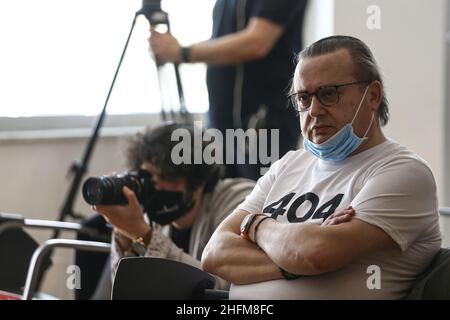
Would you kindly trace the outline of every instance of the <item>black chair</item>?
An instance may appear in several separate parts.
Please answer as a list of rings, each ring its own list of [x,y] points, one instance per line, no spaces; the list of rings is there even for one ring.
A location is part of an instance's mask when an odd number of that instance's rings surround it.
[[[0,212],[0,289],[10,293],[23,294],[26,299],[36,298],[41,299],[53,299],[55,298],[41,292],[37,292],[37,287],[42,281],[44,275],[51,265],[51,260],[48,253],[52,251],[46,249],[53,247],[68,247],[85,251],[91,251],[102,252],[106,257],[109,253],[109,244],[105,248],[105,244],[101,242],[92,243],[88,246],[84,245],[89,241],[69,242],[62,239],[56,239],[50,240],[40,246],[24,229],[28,228],[73,231],[79,235],[83,235],[98,240],[106,239],[109,243],[110,236],[95,228],[75,223],[46,220],[25,219],[22,215]],[[29,290],[32,294],[26,295],[28,281],[32,273],[34,287]],[[37,255],[40,255],[36,266],[32,266]],[[34,268],[37,270],[29,271]]]
[[[215,278],[202,270],[180,262],[161,258],[151,257],[132,257],[122,259],[119,263],[113,285],[112,294],[112,300],[126,300],[130,299],[139,300],[172,300],[213,299],[228,299],[228,291],[213,290],[215,283]]]
[[[83,271],[83,275],[81,278],[81,288],[75,291],[75,300],[83,300],[96,299],[96,292],[98,292],[100,287],[104,286],[103,274],[108,273],[109,280],[107,283],[111,284],[109,263],[110,257],[109,252],[103,253],[80,250],[75,250],[75,263]],[[87,218],[83,219],[80,223],[83,228],[91,228],[98,231],[101,238],[77,232],[77,240],[92,241],[110,242],[112,229],[102,216],[98,214],[94,214]],[[102,295],[102,298],[110,298],[110,289],[108,294]]]
[[[46,241],[37,248],[33,254],[30,264],[28,268],[27,276],[23,294],[23,300],[28,300],[36,298],[36,292],[38,285],[39,273],[45,260],[52,251],[57,248],[69,248],[77,250],[82,250],[96,252],[110,252],[111,246],[109,243],[95,242],[79,240],[57,239],[51,239]]]
[[[25,285],[28,269],[33,253],[38,247],[37,243],[28,233],[21,229],[13,228],[0,232],[0,289],[6,291],[18,294],[22,294]],[[51,265],[51,260],[47,257],[43,262],[42,267],[39,272],[38,280],[40,282],[46,271]]]
[[[418,277],[406,299],[450,299],[450,248],[441,248],[436,255],[428,268]],[[439,207],[439,214],[442,216],[450,216],[450,207]]]
[[[411,300],[415,300],[446,299],[450,299],[450,248],[441,248],[436,255],[428,268],[417,279],[413,285],[411,290],[406,299]]]

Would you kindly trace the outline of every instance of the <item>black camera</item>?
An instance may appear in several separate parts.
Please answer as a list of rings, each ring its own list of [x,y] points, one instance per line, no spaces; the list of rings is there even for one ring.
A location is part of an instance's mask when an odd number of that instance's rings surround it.
[[[148,198],[154,191],[154,186],[151,174],[148,171],[142,170],[130,171],[111,176],[91,177],[84,182],[82,189],[84,200],[91,205],[110,205],[127,204],[128,202],[122,191],[122,187],[126,186],[134,192],[137,198],[140,203],[145,203]]]
[[[152,26],[155,26],[159,24],[164,24],[168,25],[168,14],[161,9],[161,0],[143,0],[142,3],[142,8],[136,13],[138,14],[142,14],[145,16]]]

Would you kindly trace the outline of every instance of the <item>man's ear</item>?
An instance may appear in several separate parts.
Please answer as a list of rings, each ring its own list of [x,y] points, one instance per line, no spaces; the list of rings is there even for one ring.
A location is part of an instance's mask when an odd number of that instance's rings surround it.
[[[380,81],[376,80],[370,84],[369,93],[369,101],[371,105],[371,109],[374,113],[375,112],[377,111],[381,103],[383,94],[383,90]]]

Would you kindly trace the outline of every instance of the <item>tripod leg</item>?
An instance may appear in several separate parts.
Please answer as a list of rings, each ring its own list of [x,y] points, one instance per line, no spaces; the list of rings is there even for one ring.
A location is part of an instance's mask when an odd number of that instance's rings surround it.
[[[179,70],[179,66],[178,64],[174,64],[175,73],[177,86],[178,93],[180,106],[180,110],[181,114],[188,114],[185,103],[184,93],[182,85],[181,78]]]
[[[170,114],[172,120],[178,120],[183,121],[192,119],[190,115],[186,108],[183,88],[180,74],[178,64],[173,64],[175,75],[178,95],[179,103],[179,112],[180,113],[176,114],[173,109],[172,104],[169,106]],[[164,102],[162,86],[163,80],[161,75],[163,66],[155,59],[156,66],[158,70],[158,77],[161,96],[162,110],[161,112],[163,120],[166,121],[167,116],[166,113],[166,108]],[[158,9],[158,13],[164,13],[161,15],[162,19],[157,21],[149,19],[150,24],[155,28],[158,26],[166,28],[165,32],[170,32],[170,26],[167,13],[163,12],[159,7]],[[170,90],[168,90],[169,94],[169,101],[170,99]],[[147,17],[152,15],[146,15]]]
[[[157,69],[158,78],[158,82],[160,94],[161,108],[161,117],[164,122],[168,121],[166,111],[164,95],[162,87],[163,80],[162,77],[162,72],[160,67],[156,61],[155,61]]]

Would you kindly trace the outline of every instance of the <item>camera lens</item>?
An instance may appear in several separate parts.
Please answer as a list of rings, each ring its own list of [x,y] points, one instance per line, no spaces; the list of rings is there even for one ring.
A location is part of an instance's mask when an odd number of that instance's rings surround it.
[[[83,186],[83,196],[85,200],[88,204],[95,205],[101,204],[103,197],[103,187],[102,180],[99,178],[91,178],[87,179]]]
[[[86,202],[91,205],[108,205],[127,204],[128,202],[122,191],[123,187],[126,186],[134,192],[139,202],[144,201],[146,196],[153,190],[151,175],[145,171],[141,170],[139,171],[135,171],[127,172],[113,176],[91,177],[84,182],[82,190],[83,196]]]
[[[83,196],[85,200],[88,204],[95,205],[127,204],[127,201],[122,192],[123,182],[120,178],[114,177],[103,177],[97,178],[93,177],[88,179],[87,179],[83,185]]]

